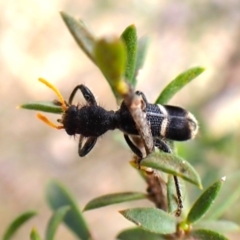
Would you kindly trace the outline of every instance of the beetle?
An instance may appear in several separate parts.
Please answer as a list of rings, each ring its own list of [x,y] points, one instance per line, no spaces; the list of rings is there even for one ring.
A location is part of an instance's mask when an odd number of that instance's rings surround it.
[[[111,130],[118,129],[124,133],[124,137],[131,150],[141,159],[143,158],[143,154],[133,139],[139,135],[136,125],[124,101],[121,104],[120,108],[116,111],[111,110],[109,111],[98,105],[96,100],[93,94],[89,88],[82,84],[76,86],[70,95],[68,102],[66,102],[58,90],[45,79],[38,79],[54,91],[58,97],[57,103],[62,107],[63,111],[62,118],[57,120],[61,125],[57,125],[49,121],[45,116],[38,114],[37,117],[47,124],[57,129],[64,129],[69,136],[80,134],[78,149],[78,153],[80,157],[86,156],[94,147],[98,138],[108,131]],[[146,97],[142,91],[136,91],[135,94],[141,98],[145,106],[143,110],[146,114],[146,117],[152,133],[155,147],[170,154],[171,150],[167,140],[180,141],[185,141],[194,138],[198,131],[198,124],[196,119],[191,113],[180,107],[168,105],[152,104],[148,102]],[[73,100],[78,90],[81,92],[87,104],[72,104]]]

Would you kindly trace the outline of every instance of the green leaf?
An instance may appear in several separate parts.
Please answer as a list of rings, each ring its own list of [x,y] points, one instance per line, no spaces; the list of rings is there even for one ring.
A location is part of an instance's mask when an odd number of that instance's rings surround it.
[[[57,209],[55,213],[53,215],[48,223],[46,231],[46,240],[53,240],[57,229],[59,225],[62,221],[66,214],[70,209],[70,207],[69,206],[65,206]]]
[[[143,37],[142,37],[138,40],[138,44],[136,60],[135,70],[134,77],[132,80],[132,84],[135,89],[135,87],[137,82],[137,78],[140,70],[143,66],[145,59],[148,45],[149,41],[149,38],[145,36]]]
[[[215,231],[219,233],[223,233],[236,232],[240,230],[240,229],[239,225],[234,222],[229,221],[225,220],[216,220],[218,221],[212,220],[204,220],[199,222],[195,224],[194,225],[194,229],[208,229],[212,231]]]
[[[29,211],[25,212],[20,215],[15,219],[14,220],[8,227],[3,236],[3,240],[10,240],[12,237],[21,226],[30,219],[37,214],[35,211]]]
[[[206,69],[199,67],[195,67],[190,69],[189,69],[179,75],[166,86],[157,99],[155,103],[160,104],[167,104],[171,98],[187,84],[203,72]]]
[[[219,192],[222,185],[222,183],[224,180],[224,178],[221,179],[213,184],[202,193],[202,194],[197,200],[192,207],[189,213],[188,214],[186,221],[189,223],[193,223],[200,219],[207,211],[214,202]]]
[[[176,155],[162,152],[158,151],[155,151],[149,155],[144,159],[141,162],[141,166],[149,167],[174,175],[178,176],[186,180],[187,181],[192,183],[196,185],[200,188],[202,188],[200,177],[193,167],[187,161]]]
[[[66,214],[64,218],[64,223],[82,240],[87,240],[92,239],[91,235],[88,228],[84,218],[81,213],[79,209],[75,199],[63,185],[56,181],[52,181],[48,184],[47,189],[47,199],[49,204],[51,208],[55,211],[64,206],[68,206],[71,208],[70,209]]]
[[[210,220],[211,219],[217,219],[223,215],[226,211],[227,210],[231,209],[233,205],[235,205],[238,200],[239,202],[240,194],[240,183],[239,185],[240,179],[240,171],[238,171],[228,177],[227,176],[227,180],[222,187],[219,196],[214,204],[211,208],[206,215],[206,218]]]
[[[122,33],[121,38],[124,42],[126,47],[127,59],[127,61],[125,75],[126,80],[131,84],[135,86],[135,85],[133,82],[134,79],[133,79],[135,71],[136,62],[137,52],[137,33],[136,28],[134,25],[130,25],[130,26],[126,28],[124,32]]]
[[[210,231],[211,230],[198,229],[200,230],[195,230],[190,233],[187,238],[187,240],[189,239],[190,240],[194,239],[195,240],[228,240],[227,238],[220,234],[216,232]]]
[[[60,12],[61,16],[68,28],[70,32],[76,41],[79,46],[94,63],[95,61],[93,51],[95,44],[95,39],[93,35],[88,31],[83,22],[83,21],[77,19],[71,16],[66,13],[62,12]]]
[[[52,102],[40,101],[34,101],[32,102],[26,103],[19,106],[19,108],[23,108],[24,109],[40,111],[52,113],[57,114],[61,114],[63,111],[61,107],[56,105]]]
[[[41,238],[39,234],[36,229],[32,229],[31,233],[30,234],[30,239],[33,240],[41,240]]]
[[[94,199],[87,203],[87,205],[85,206],[83,211],[94,209],[110,205],[118,203],[120,203],[128,201],[132,201],[141,199],[145,199],[147,198],[146,194],[142,193],[132,192],[126,192],[122,193],[117,193],[104,195]]]
[[[159,234],[148,232],[140,228],[130,228],[132,229],[128,229],[121,232],[117,235],[117,239],[120,240],[162,240],[166,238],[162,238]]]
[[[177,226],[176,218],[159,209],[155,208],[135,208],[133,209],[129,209],[121,211],[120,212],[123,216],[145,230],[148,231],[159,234],[170,234],[176,232],[176,224]]]
[[[122,95],[122,91],[121,87],[119,87],[124,81],[124,77],[126,66],[126,59],[127,57],[125,44],[124,44],[123,40],[122,40],[118,38],[111,37],[107,38],[104,38],[97,41],[96,44],[94,52],[95,56],[96,62],[98,66],[108,81],[112,89],[112,90],[116,97],[119,97],[119,95]]]

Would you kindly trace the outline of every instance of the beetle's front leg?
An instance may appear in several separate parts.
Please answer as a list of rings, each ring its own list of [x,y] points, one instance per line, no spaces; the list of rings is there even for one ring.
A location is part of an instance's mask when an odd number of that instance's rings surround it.
[[[82,92],[84,98],[90,106],[91,105],[97,105],[97,103],[95,98],[93,94],[90,89],[85,86],[86,85],[81,84],[81,85],[76,86],[72,92],[69,98],[69,103],[71,106],[72,102],[72,101],[78,89]]]
[[[83,157],[89,153],[95,145],[97,141],[97,137],[88,137],[88,138],[82,148],[82,144],[83,138],[81,135],[79,141],[78,152],[80,157]]]

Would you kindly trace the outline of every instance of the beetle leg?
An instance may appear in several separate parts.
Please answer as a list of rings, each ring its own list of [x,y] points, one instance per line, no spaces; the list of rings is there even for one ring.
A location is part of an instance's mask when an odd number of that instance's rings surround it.
[[[172,153],[172,151],[168,144],[162,140],[158,138],[156,138],[155,140],[154,138],[154,143],[155,147],[159,148],[161,151],[168,153]]]
[[[82,144],[83,138],[81,135],[79,141],[78,152],[80,157],[83,157],[89,153],[95,145],[97,141],[97,138],[95,137],[90,137],[88,138],[82,148]]]
[[[176,175],[173,175],[176,190],[177,200],[177,209],[175,214],[178,218],[180,216],[182,211],[183,205],[183,203],[181,191],[179,181]],[[168,153],[172,153],[172,151],[168,144],[163,141],[164,140],[159,139],[155,139],[154,141],[154,145],[164,152]]]
[[[143,154],[142,153],[136,145],[135,146],[133,142],[132,142],[127,134],[124,134],[124,136],[125,140],[132,151],[141,159],[143,158]]]
[[[90,106],[91,105],[97,105],[96,99],[95,98],[93,94],[90,89],[85,86],[86,85],[81,84],[81,85],[76,86],[72,92],[69,98],[69,105],[73,104],[72,103],[72,101],[78,89],[82,92],[84,98]]]
[[[146,97],[144,93],[140,91],[136,91],[135,94],[142,97],[142,98],[146,105],[148,104],[147,98]]]

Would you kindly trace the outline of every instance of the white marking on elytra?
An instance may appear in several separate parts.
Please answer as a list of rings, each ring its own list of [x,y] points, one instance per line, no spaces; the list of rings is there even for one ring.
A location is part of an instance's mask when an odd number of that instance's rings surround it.
[[[192,113],[188,112],[186,116],[187,119],[189,119],[189,123],[188,124],[191,131],[191,138],[194,138],[196,135],[198,131],[198,123],[196,119]]]
[[[165,137],[166,135],[166,133],[168,125],[168,118],[164,118],[161,124],[160,129],[160,136]]]
[[[163,115],[163,120],[160,127],[159,132],[160,132],[160,136],[165,137],[166,135],[166,133],[168,125],[168,113],[165,107],[159,104],[156,106],[158,106],[160,110]]]
[[[168,113],[165,107],[159,104],[156,105],[159,107],[159,108],[161,112],[164,116],[165,117],[169,116],[168,115]]]

